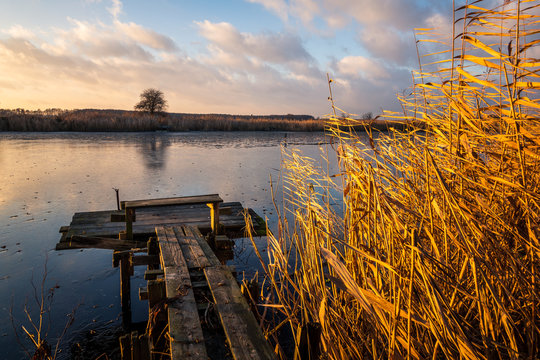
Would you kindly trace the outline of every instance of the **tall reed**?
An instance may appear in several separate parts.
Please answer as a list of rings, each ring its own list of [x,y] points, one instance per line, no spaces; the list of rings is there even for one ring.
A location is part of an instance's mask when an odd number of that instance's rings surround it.
[[[328,131],[334,138],[340,169],[339,174],[332,174],[297,153],[290,153],[284,164],[286,201],[278,233],[269,237],[269,263],[266,268],[277,307],[286,318],[279,326],[290,326],[298,346],[301,330],[308,322],[321,325],[320,350],[324,358],[339,359],[459,358],[472,359],[535,359],[539,357],[540,325],[540,293],[538,277],[540,270],[540,102],[538,98],[540,60],[527,56],[539,43],[540,1],[506,1],[494,10],[485,8],[488,1],[479,0],[454,10],[453,32],[448,43],[424,37],[434,32],[419,28],[418,35],[436,45],[432,54],[420,57],[420,70],[414,74],[415,83],[410,96],[401,97],[404,114],[385,113],[390,116],[421,121],[425,126],[370,137],[370,146],[366,147],[356,132],[347,130],[356,121],[331,116],[328,123]],[[333,208],[332,195],[337,191],[343,199],[343,210]]]
[[[270,131],[274,130],[283,131],[324,131],[324,119],[317,119],[309,115],[244,115],[210,114],[169,113],[151,114],[143,112],[115,110],[96,110],[92,109],[78,110],[62,110],[52,109],[44,111],[27,111],[22,109],[14,110],[0,110],[0,131],[35,131],[39,132],[68,131],[90,132],[94,131],[154,131],[158,130],[179,131]]]

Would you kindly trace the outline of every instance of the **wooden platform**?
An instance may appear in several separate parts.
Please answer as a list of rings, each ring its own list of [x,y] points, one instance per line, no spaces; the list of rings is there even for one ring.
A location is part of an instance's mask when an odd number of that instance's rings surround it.
[[[147,207],[137,209],[136,220],[133,224],[133,230],[134,238],[146,242],[148,236],[154,234],[156,226],[172,226],[189,225],[196,226],[203,232],[211,231],[211,219],[208,207],[204,204]],[[125,223],[111,221],[111,217],[121,217],[126,215],[124,210],[108,210],[104,211],[86,212],[75,213],[69,226],[65,226],[60,229],[62,236],[56,248],[57,250],[86,247],[100,247],[94,243],[87,246],[81,241],[71,241],[73,236],[96,237],[117,239],[120,232],[125,230]],[[243,213],[244,209],[239,202],[222,203],[219,212],[219,222],[226,232],[241,231],[245,225]],[[248,209],[250,213],[257,232],[264,232],[264,224],[258,215]]]
[[[218,313],[222,328],[225,333],[230,353],[234,359],[275,359],[274,354],[262,333],[235,279],[228,268],[220,263],[198,229],[194,226],[164,227],[156,227],[157,238],[160,251],[160,262],[166,289],[167,314],[169,330],[169,350],[171,359],[207,359],[208,355],[198,311],[199,306],[194,295],[194,288],[206,287],[211,291],[213,308]],[[204,272],[204,281],[193,282],[194,273]]]
[[[60,228],[62,236],[56,250],[76,248],[101,248],[113,250],[113,267],[119,267],[122,321],[129,333],[120,338],[122,360],[191,359],[275,359],[274,354],[266,340],[231,271],[225,264],[233,243],[226,234],[241,233],[245,226],[244,209],[238,202],[223,203],[218,194],[196,196],[141,200],[122,202],[122,210],[75,213],[70,225]],[[136,266],[146,266],[145,278],[147,287],[139,289],[139,300],[148,301],[149,315],[145,333],[140,335],[131,328],[131,277]],[[255,212],[249,210],[256,232],[265,232],[265,224]]]

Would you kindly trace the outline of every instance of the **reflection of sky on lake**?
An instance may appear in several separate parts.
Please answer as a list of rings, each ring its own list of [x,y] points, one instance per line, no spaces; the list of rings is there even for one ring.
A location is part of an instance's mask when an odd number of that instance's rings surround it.
[[[61,333],[66,315],[78,303],[82,303],[78,310],[67,341],[84,331],[119,323],[119,274],[111,265],[111,252],[107,250],[73,250],[57,252],[53,250],[60,237],[59,226],[68,225],[74,212],[116,209],[115,188],[119,188],[121,200],[218,193],[226,201],[239,201],[246,207],[251,207],[274,227],[276,220],[270,194],[270,175],[275,184],[279,177],[281,154],[280,144],[286,141],[289,149],[299,147],[306,155],[317,156],[325,139],[323,134],[270,132],[244,133],[213,132],[209,133],[187,133],[0,133],[0,259],[0,359],[21,358],[19,346],[12,346],[14,340],[9,318],[9,307],[13,296],[14,302],[14,313],[17,320],[25,318],[22,310],[25,299],[32,295],[31,278],[39,287],[47,255],[48,277],[47,287],[60,286],[55,291],[53,306],[51,336]],[[239,271],[254,271],[258,261],[252,254],[250,241],[239,240],[235,249],[237,257],[233,262]],[[134,320],[142,320],[146,316],[147,304],[134,300]],[[132,299],[137,299],[138,286],[143,286],[143,269],[136,271],[132,286]],[[265,248],[265,238],[256,239],[258,246]]]

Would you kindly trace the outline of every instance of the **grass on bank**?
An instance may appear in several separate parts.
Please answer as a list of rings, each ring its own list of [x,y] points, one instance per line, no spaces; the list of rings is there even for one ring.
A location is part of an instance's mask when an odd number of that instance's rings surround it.
[[[280,217],[279,233],[269,237],[269,264],[265,267],[274,301],[273,308],[281,311],[284,321],[267,331],[269,338],[280,327],[290,327],[298,349],[301,329],[310,324],[319,324],[321,331],[319,351],[323,358],[340,359],[441,359],[535,359],[539,357],[540,325],[540,294],[538,278],[540,271],[540,102],[538,98],[540,60],[529,56],[538,45],[539,1],[506,1],[493,10],[484,7],[491,2],[479,0],[455,10],[450,43],[427,37],[431,32],[425,29],[417,30],[434,52],[420,58],[420,70],[414,73],[415,83],[411,95],[401,98],[405,114],[389,114],[424,122],[424,130],[411,129],[381,135],[366,149],[361,137],[347,127],[355,121],[331,116],[327,130],[333,137],[340,167],[340,174],[330,174],[299,154],[292,152],[284,163],[286,202]],[[344,204],[343,211],[334,211],[332,192],[338,191]]]
[[[102,131],[154,131],[158,130],[179,131],[267,131],[271,130],[292,131],[324,131],[324,120],[317,119],[309,115],[253,115],[201,114],[183,114],[173,113],[151,114],[143,112],[111,110],[61,110],[38,112],[20,110],[0,110],[0,131],[35,131],[40,132],[63,131],[79,131],[83,132]]]

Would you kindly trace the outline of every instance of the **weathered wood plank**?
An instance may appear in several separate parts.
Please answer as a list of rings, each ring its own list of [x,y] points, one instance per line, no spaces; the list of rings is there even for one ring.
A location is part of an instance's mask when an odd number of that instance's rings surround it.
[[[167,206],[174,205],[195,204],[218,203],[224,202],[218,194],[211,194],[207,195],[192,196],[176,197],[155,199],[139,200],[121,202],[124,208],[137,208],[146,207]]]
[[[98,248],[102,249],[123,250],[127,250],[139,247],[145,244],[141,242],[121,240],[112,238],[97,237],[85,236],[73,235],[68,243],[68,248],[74,249],[81,248]]]
[[[243,359],[275,359],[275,356],[263,335],[238,286],[235,278],[231,275],[226,266],[205,267],[204,272],[215,302],[217,310],[232,352],[234,359],[238,360]]]
[[[164,277],[166,285],[166,295],[169,303],[168,310],[168,315],[171,359],[207,359],[207,355],[201,326],[191,282],[188,268],[175,233],[172,228],[158,227],[156,230],[161,251],[162,267],[164,271]]]
[[[138,256],[133,256],[132,260],[132,264],[135,266],[146,265],[150,265],[159,264],[160,260],[158,255],[136,255]]]
[[[173,230],[175,233],[187,264],[189,269],[198,268],[203,268],[210,265],[210,264],[199,244],[197,240],[195,239],[195,235],[190,227],[185,226],[183,227],[174,227]]]
[[[146,270],[144,274],[144,279],[147,280],[154,280],[159,276],[165,275],[164,274],[163,270],[159,269],[154,269],[156,270]]]
[[[209,262],[209,266],[217,266],[221,265],[221,263],[201,233],[198,227],[190,225],[189,228],[195,239],[203,251],[206,258]]]

